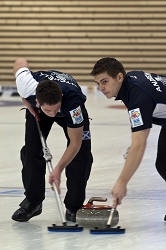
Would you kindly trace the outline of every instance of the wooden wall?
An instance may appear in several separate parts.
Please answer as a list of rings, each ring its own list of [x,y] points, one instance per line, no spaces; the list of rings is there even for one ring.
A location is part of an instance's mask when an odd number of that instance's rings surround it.
[[[29,63],[32,70],[46,69],[55,69],[69,73],[73,75],[80,85],[94,85],[93,79],[89,74],[95,62],[102,57],[108,56],[115,57],[123,63],[127,71],[136,69],[159,73],[166,74],[166,1],[152,1],[140,1],[136,0],[122,1],[101,0],[66,1],[57,1],[53,0],[41,1],[36,0],[30,1],[26,0],[22,1],[12,0],[14,1],[0,1],[0,85],[10,85],[15,84],[14,78],[12,72],[13,62],[19,57],[25,57]]]

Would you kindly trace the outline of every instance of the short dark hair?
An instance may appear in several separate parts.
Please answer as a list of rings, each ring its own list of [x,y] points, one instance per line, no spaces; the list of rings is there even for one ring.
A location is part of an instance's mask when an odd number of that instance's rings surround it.
[[[107,74],[111,76],[112,78],[116,78],[116,76],[120,73],[122,73],[124,77],[126,74],[125,70],[122,64],[117,59],[109,57],[104,57],[106,58],[102,58],[96,62],[93,68],[93,69],[90,74],[93,76],[95,76],[102,73],[107,72]]]
[[[42,106],[45,104],[45,103],[49,105],[53,105],[59,103],[57,102],[62,102],[62,91],[60,85],[54,81],[50,80],[42,80],[38,85],[36,89],[36,97],[41,107]]]

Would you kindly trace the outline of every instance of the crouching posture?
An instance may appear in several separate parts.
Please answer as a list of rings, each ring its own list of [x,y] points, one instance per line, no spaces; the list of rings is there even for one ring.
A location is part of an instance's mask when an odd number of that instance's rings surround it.
[[[85,199],[85,194],[87,182],[89,177],[93,160],[91,152],[91,142],[89,126],[89,117],[85,105],[86,97],[82,92],[80,87],[71,75],[54,70],[34,72],[30,71],[27,61],[23,58],[19,58],[15,62],[13,70],[16,78],[16,83],[18,92],[22,99],[26,107],[25,140],[25,145],[21,148],[22,174],[22,179],[25,191],[25,199],[19,204],[20,208],[14,212],[11,219],[18,221],[27,221],[34,216],[39,215],[42,211],[42,203],[45,198],[45,183],[46,163],[43,154],[42,147],[36,123],[37,118],[42,132],[46,140],[54,122],[61,126],[67,140],[67,146],[65,151],[57,163],[49,178],[50,185],[54,182],[60,194],[60,186],[61,172],[65,169],[67,180],[67,192],[64,201],[66,208],[66,219],[72,221],[76,220],[76,211],[81,208]],[[55,137],[55,147],[59,148],[56,144],[56,134]]]

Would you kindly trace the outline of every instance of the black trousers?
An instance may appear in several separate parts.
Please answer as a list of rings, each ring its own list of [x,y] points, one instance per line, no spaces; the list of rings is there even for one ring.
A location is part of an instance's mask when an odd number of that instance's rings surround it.
[[[156,168],[159,173],[164,180],[166,181],[166,126],[163,126],[161,129],[159,136],[158,143],[157,155],[156,162]]]
[[[45,198],[45,183],[46,163],[43,154],[42,147],[35,119],[27,109],[26,111],[25,136],[25,144],[21,150],[21,159],[23,167],[22,172],[22,177],[23,183],[25,190],[25,195],[29,202],[31,202],[34,204],[40,204]],[[66,168],[65,171],[67,179],[67,192],[64,201],[66,208],[70,209],[75,211],[82,207],[83,203],[85,199],[85,191],[88,179],[90,174],[93,158],[91,152],[91,139],[82,140],[82,144],[80,149],[78,153],[72,161]],[[42,111],[40,114],[40,122],[41,131],[46,139],[51,129],[53,123],[55,122],[62,127],[67,140],[67,147],[70,142],[67,132],[67,123],[65,117],[54,117],[54,118],[46,116]],[[84,119],[84,131],[89,131],[89,120],[87,112],[85,108],[82,110]],[[55,138],[55,146],[56,144],[56,136]]]

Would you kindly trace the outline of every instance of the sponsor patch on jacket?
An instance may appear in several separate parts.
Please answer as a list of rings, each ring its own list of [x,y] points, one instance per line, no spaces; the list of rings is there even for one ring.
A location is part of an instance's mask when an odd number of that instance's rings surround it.
[[[143,122],[140,110],[139,108],[135,108],[137,109],[129,110],[129,115],[131,123],[132,128],[133,128],[143,125]]]
[[[83,117],[82,112],[80,106],[79,106],[75,109],[70,111],[70,114],[74,124],[79,124],[83,121]]]

